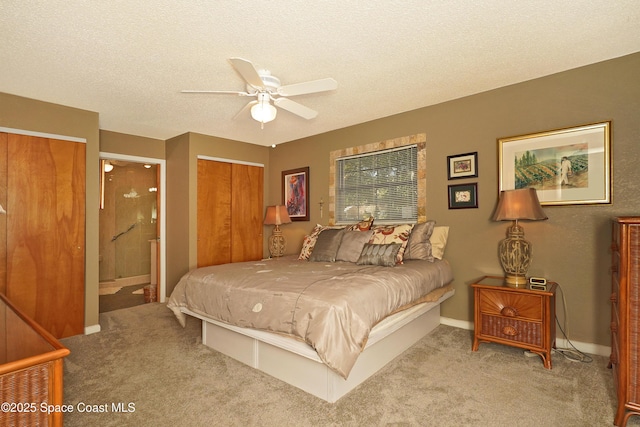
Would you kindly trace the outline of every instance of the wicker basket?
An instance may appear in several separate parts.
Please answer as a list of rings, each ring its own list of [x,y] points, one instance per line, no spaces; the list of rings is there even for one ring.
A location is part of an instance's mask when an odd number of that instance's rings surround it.
[[[28,407],[23,407],[8,411],[0,411],[0,425],[5,426],[48,426],[50,419],[46,412],[40,411],[40,405],[43,403],[49,404],[49,363],[44,363],[0,376],[0,399],[2,402],[12,403],[20,405],[28,404]]]

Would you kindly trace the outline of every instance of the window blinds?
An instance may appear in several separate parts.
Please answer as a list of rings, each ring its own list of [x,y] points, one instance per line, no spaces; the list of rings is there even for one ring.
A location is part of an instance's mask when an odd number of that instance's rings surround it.
[[[373,215],[376,223],[408,223],[417,221],[417,145],[413,145],[336,159],[337,182],[336,187],[336,222],[341,223],[357,221]]]

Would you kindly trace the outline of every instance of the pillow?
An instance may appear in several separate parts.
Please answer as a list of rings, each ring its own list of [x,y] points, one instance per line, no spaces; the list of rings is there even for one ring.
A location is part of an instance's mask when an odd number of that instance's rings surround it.
[[[447,243],[449,228],[448,226],[436,226],[430,238],[430,240],[432,247],[433,256],[438,259],[442,259],[444,254],[445,248]]]
[[[409,237],[414,226],[414,224],[403,224],[401,225],[382,225],[373,227],[374,234],[369,243],[376,244],[382,244],[397,243],[401,244],[401,247],[397,254],[397,263],[400,264],[403,262],[403,255],[409,239]]]
[[[397,255],[402,245],[398,243],[382,244],[376,244],[366,243],[357,261],[357,265],[375,265],[391,267],[395,266],[396,264]]]
[[[336,261],[345,261],[354,263],[357,262],[365,244],[369,242],[373,234],[373,231],[344,231],[336,257]]]
[[[430,240],[436,222],[431,220],[423,223],[416,224],[412,230],[404,255],[404,259],[413,260],[425,260],[433,262],[434,258],[432,252],[432,246]]]
[[[328,229],[337,229],[343,227],[333,227],[325,226],[317,224],[309,235],[306,235],[303,240],[303,245],[298,259],[303,260],[308,260],[312,252],[316,242],[318,236],[323,230]]]
[[[312,252],[309,258],[309,261],[316,262],[336,262],[336,256],[344,231],[343,229],[325,229],[320,232]]]
[[[355,224],[351,225],[346,228],[346,230],[351,231],[365,231],[370,230],[373,223],[374,219],[373,217],[370,217],[370,218],[359,222]]]

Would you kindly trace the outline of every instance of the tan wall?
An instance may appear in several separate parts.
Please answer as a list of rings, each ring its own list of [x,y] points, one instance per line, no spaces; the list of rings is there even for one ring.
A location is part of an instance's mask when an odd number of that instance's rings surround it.
[[[324,218],[320,218],[319,200],[328,201],[328,183],[329,151],[417,133],[427,133],[427,217],[452,228],[446,255],[454,267],[456,295],[443,305],[442,316],[472,322],[473,299],[468,284],[484,274],[502,274],[497,255],[497,243],[505,237],[507,223],[494,223],[490,219],[498,194],[497,138],[506,137],[603,121],[612,120],[613,136],[613,204],[594,206],[557,206],[544,208],[549,221],[523,223],[527,237],[533,244],[533,262],[529,273],[559,282],[566,298],[571,340],[609,346],[610,286],[610,219],[616,215],[640,213],[640,169],[636,166],[640,153],[640,83],[640,53],[546,77],[280,145],[271,151],[270,170],[267,180],[271,192],[266,204],[279,203],[282,198],[280,171],[310,166],[310,221],[294,223],[281,227],[289,243],[287,252],[294,253],[300,249],[302,237],[317,223],[327,224],[328,203],[324,205]],[[447,156],[478,151],[479,178],[447,181]],[[479,207],[475,209],[449,210],[447,199],[448,184],[478,182]],[[561,300],[557,303],[560,321],[564,319]]]
[[[189,134],[184,134],[168,140],[166,144],[167,186],[167,245],[166,252],[167,260],[166,273],[167,295],[169,295],[182,275],[189,269],[189,206],[190,190],[189,155],[190,151],[189,142]]]
[[[99,122],[97,113],[6,94],[0,92],[0,126],[4,127],[58,135],[85,138],[87,142],[86,151],[86,211],[85,264],[85,327],[95,326],[99,324],[98,267],[98,205],[99,201],[98,182]]]
[[[100,130],[100,151],[102,152],[122,154],[126,155],[159,159],[165,159],[165,142],[162,140],[126,134],[110,131]]]

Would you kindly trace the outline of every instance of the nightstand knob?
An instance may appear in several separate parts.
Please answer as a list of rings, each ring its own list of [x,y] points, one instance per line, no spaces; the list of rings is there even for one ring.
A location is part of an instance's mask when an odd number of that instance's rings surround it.
[[[503,307],[501,311],[501,314],[508,317],[514,317],[518,316],[518,312],[516,308],[507,306],[508,307]]]
[[[503,334],[512,337],[518,335],[518,332],[516,328],[512,326],[508,325],[503,328]]]

